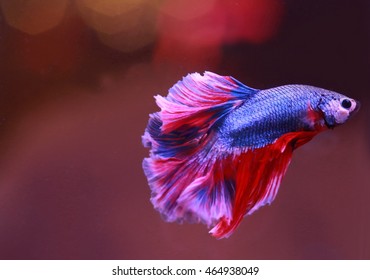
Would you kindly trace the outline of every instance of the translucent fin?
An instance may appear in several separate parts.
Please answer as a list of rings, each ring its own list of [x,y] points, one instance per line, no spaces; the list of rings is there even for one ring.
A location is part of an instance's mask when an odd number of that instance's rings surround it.
[[[258,91],[248,87],[231,77],[225,77],[209,72],[205,72],[204,76],[197,73],[189,74],[170,89],[167,97],[156,96],[157,103],[161,111],[150,115],[149,122],[142,139],[144,146],[151,148],[151,156],[159,156],[163,158],[186,156],[192,154],[198,150],[199,143],[210,133],[214,124],[233,109],[241,105],[245,99],[256,93]]]
[[[235,194],[232,210],[233,209],[231,220],[224,216],[219,222],[210,232],[214,236],[217,238],[229,237],[239,224],[245,215],[249,215],[261,207],[267,204],[271,204],[275,198],[279,188],[282,179],[290,163],[293,151],[296,148],[311,140],[318,132],[297,132],[285,134],[273,143],[263,148],[248,151],[240,155],[237,162],[235,162],[236,169]]]
[[[143,164],[152,192],[152,196],[151,200],[155,208],[162,214],[166,221],[174,221],[201,222],[211,226],[215,225],[221,218],[225,217],[231,220],[232,212],[232,200],[234,196],[234,174],[228,174],[222,161],[211,159],[211,156],[204,153],[200,153],[188,159],[181,160],[173,158],[166,159],[152,158],[145,159]]]
[[[152,196],[151,200],[155,208],[169,221],[185,221],[203,222],[210,226],[215,224],[222,217],[231,218],[231,201],[234,194],[234,174],[227,174],[228,164],[224,160],[225,155],[220,155],[213,149],[213,145],[217,138],[214,128],[216,124],[220,120],[232,110],[242,104],[244,100],[258,91],[248,87],[231,77],[225,77],[206,71],[203,76],[197,73],[190,74],[171,88],[167,97],[155,96],[161,111],[150,115],[150,119],[142,139],[145,147],[151,148],[150,157],[143,160],[143,168],[152,191]]]
[[[198,73],[189,74],[170,89],[167,98],[157,95],[156,99],[158,106],[162,109],[160,113],[162,122],[161,132],[167,133],[176,130],[184,125],[197,127],[210,126],[218,118],[226,114],[232,109],[242,104],[243,100],[249,97],[257,92],[257,90],[250,88],[233,78],[228,76],[222,76],[209,72],[205,72],[203,76]]]

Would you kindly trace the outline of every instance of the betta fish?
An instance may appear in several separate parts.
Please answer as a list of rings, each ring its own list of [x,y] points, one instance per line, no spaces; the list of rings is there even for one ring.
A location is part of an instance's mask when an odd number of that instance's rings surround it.
[[[230,237],[245,215],[249,215],[264,205],[271,204],[276,196],[282,179],[287,170],[294,150],[311,140],[318,133],[346,122],[359,108],[358,101],[332,91],[308,85],[285,85],[263,90],[255,89],[247,86],[230,76],[222,76],[206,71],[203,75],[197,73],[189,74],[171,88],[167,97],[155,96],[156,102],[162,111],[151,114],[142,141],[144,146],[150,148],[150,156],[143,161],[143,168],[151,190],[151,202],[167,222],[201,222],[212,228],[209,232],[216,238]]]

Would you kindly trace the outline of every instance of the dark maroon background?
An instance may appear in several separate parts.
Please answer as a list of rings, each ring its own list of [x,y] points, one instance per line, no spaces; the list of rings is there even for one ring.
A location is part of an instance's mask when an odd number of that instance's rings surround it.
[[[369,69],[370,1],[328,0],[323,1],[291,0],[281,2],[283,10],[277,33],[269,39],[219,41],[218,49],[202,49],[188,52],[180,50],[159,31],[151,44],[131,52],[120,52],[102,44],[92,29],[84,23],[74,6],[70,4],[61,25],[39,35],[28,35],[8,25],[0,16],[0,259],[370,259],[370,99]],[[141,146],[141,138],[150,112],[158,111],[152,95],[159,93],[166,95],[168,88],[186,73],[209,70],[225,75],[231,75],[253,87],[266,88],[289,83],[311,84],[344,93],[361,101],[362,110],[345,125],[322,134],[296,152],[275,202],[247,218],[229,239],[216,240],[209,235],[204,225],[165,223],[149,202],[150,192],[140,164],[149,152]],[[158,52],[161,42],[167,47]]]

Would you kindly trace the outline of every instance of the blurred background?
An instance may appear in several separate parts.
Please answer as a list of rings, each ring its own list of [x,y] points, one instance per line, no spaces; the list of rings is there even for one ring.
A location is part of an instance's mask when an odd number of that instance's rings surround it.
[[[201,0],[0,0],[0,259],[370,259],[370,78],[370,1],[350,0]],[[232,76],[255,88],[265,88],[292,83],[309,84],[341,92],[361,101],[362,110],[345,125],[324,133],[296,151],[293,160],[274,203],[246,218],[230,239],[216,240],[209,235],[204,225],[165,223],[149,202],[150,192],[140,164],[149,151],[142,147],[141,138],[150,113],[158,111],[152,95],[159,94],[166,95],[169,88],[189,72],[202,72],[206,70]]]

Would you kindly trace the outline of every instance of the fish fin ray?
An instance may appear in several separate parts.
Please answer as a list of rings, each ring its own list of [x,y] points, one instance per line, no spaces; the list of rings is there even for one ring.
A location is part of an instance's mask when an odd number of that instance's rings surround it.
[[[156,100],[161,111],[150,115],[149,123],[142,138],[143,145],[151,149],[149,158],[144,159],[143,168],[148,180],[152,193],[151,201],[156,209],[169,221],[201,221],[211,226],[222,217],[231,218],[231,200],[233,196],[233,178],[225,174],[225,166],[231,166],[230,159],[219,155],[214,149],[214,144],[217,140],[217,133],[213,128],[215,124],[232,110],[243,104],[244,100],[258,91],[248,87],[231,77],[222,76],[206,71],[203,76],[198,73],[189,74],[171,88],[167,97],[156,96]]]
[[[171,222],[181,222],[185,221],[190,222],[201,222],[209,226],[213,226],[223,217],[231,218],[232,210],[232,200],[234,196],[234,186],[232,170],[228,161],[230,159],[218,158],[201,152],[187,160],[168,158],[153,157],[144,159],[143,165],[144,171],[148,179],[149,185],[152,191],[151,201],[156,210],[160,212],[166,221]]]
[[[234,78],[227,76],[222,76],[209,72],[205,72],[203,76],[198,73],[189,74],[171,88],[167,97],[156,96],[157,103],[161,111],[150,115],[149,123],[142,138],[143,146],[151,148],[151,154],[166,158],[173,157],[177,158],[187,156],[198,151],[199,144],[207,138],[215,124],[235,108],[241,105],[246,97],[254,94],[257,90],[245,86]]]
[[[211,72],[206,71],[203,75],[196,73],[189,74],[171,88],[167,97],[163,97],[158,95],[155,97],[158,105],[161,109],[162,131],[166,133],[179,128],[184,124],[189,124],[200,127],[207,126],[211,126],[215,121],[229,112],[234,108],[240,106],[244,100],[255,94],[258,90],[246,86],[237,80],[229,76],[221,76]]]
[[[244,216],[251,214],[261,207],[267,204],[271,204],[275,198],[279,189],[282,178],[283,178],[290,163],[294,149],[311,140],[316,133],[303,131],[301,132],[288,133],[278,138],[274,143],[262,148],[247,151],[239,156],[238,165],[237,163],[235,194],[233,205],[233,210],[232,219],[222,218],[215,227],[211,229],[210,233],[217,238],[229,237],[241,222]]]

